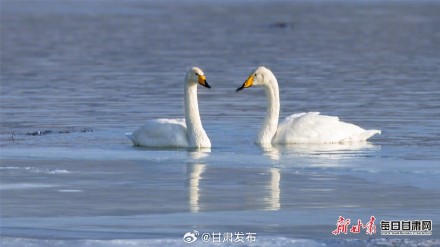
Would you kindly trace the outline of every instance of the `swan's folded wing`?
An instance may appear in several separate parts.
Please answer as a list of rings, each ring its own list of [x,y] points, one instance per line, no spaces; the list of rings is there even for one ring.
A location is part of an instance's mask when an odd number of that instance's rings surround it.
[[[131,134],[131,136],[126,135],[131,139],[135,145],[153,147],[188,147],[188,141],[186,133],[186,125],[184,119],[155,119],[147,122]]]
[[[275,143],[337,143],[351,141],[360,141],[364,140],[379,132],[366,131],[358,126],[349,123],[341,122],[338,117],[321,115],[317,112],[312,112],[308,113],[295,114],[288,117],[279,125],[278,130],[273,141]]]

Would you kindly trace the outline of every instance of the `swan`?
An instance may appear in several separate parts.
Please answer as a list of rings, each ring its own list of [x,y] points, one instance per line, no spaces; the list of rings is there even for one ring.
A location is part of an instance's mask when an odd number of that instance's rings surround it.
[[[262,86],[266,92],[268,103],[266,116],[264,123],[257,136],[256,143],[261,145],[280,144],[311,144],[344,143],[364,141],[376,134],[380,134],[381,130],[365,130],[358,126],[340,121],[338,117],[322,115],[318,112],[313,112],[294,114],[286,118],[283,122],[278,125],[280,107],[279,92],[277,80],[273,73],[268,69],[264,67],[258,67],[236,91],[240,91],[245,88],[253,86]]]
[[[197,94],[197,84],[210,88],[212,87],[207,83],[206,78],[202,70],[197,67],[193,67],[186,73],[184,81],[184,99],[185,119],[160,119],[150,120],[132,133],[126,133],[127,137],[137,146],[154,147],[160,147],[207,148],[211,148],[211,143],[202,125],[199,112]]]

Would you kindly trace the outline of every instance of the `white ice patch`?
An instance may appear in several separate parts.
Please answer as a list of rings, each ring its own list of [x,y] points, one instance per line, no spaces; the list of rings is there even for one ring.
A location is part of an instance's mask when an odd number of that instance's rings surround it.
[[[67,174],[71,173],[70,171],[62,169],[53,169],[55,170],[37,168],[35,167],[0,167],[0,170],[24,170],[33,173],[53,174]]]
[[[45,188],[56,187],[56,185],[45,184],[29,183],[12,183],[10,184],[0,184],[0,190],[5,190],[24,189],[32,189]]]
[[[70,193],[74,193],[81,192],[84,190],[69,189],[65,189],[61,190],[56,190],[59,192]]]
[[[70,173],[70,171],[57,169],[55,170],[48,170],[47,173],[50,174],[66,174]]]

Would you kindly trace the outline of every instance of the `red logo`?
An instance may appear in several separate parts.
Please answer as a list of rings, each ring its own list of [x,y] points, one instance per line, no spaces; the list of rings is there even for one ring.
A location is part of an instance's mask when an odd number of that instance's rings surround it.
[[[364,225],[360,219],[357,220],[357,224],[352,226],[349,231],[352,233],[356,234],[360,233],[362,229],[367,229],[365,230],[366,234],[367,234],[371,235],[376,233],[376,225],[374,224],[375,218],[374,216],[371,216],[369,222],[365,224]],[[351,220],[347,218],[346,220],[343,216],[339,216],[339,218],[336,224],[336,229],[331,234],[338,235],[342,233],[347,234]]]

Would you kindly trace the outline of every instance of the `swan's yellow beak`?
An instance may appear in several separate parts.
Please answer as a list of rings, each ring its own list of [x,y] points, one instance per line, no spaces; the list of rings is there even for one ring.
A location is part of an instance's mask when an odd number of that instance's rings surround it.
[[[248,88],[252,86],[254,81],[254,74],[250,75],[246,81],[245,81],[241,87],[237,88],[236,92],[237,90],[237,92],[245,88]]]
[[[198,75],[198,83],[203,86],[209,88],[211,88],[211,86],[207,83],[206,78],[204,75]]]

